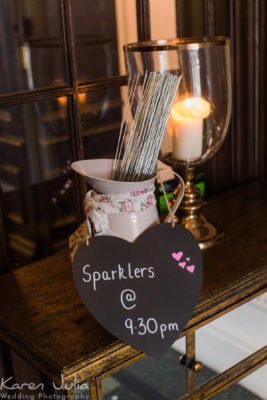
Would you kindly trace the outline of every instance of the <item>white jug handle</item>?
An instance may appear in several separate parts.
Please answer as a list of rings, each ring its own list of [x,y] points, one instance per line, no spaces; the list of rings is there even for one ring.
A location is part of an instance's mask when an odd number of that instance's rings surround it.
[[[157,173],[157,177],[159,177],[160,182],[165,198],[169,212],[167,216],[164,220],[164,222],[168,223],[173,222],[175,218],[175,214],[184,196],[185,189],[185,185],[183,180],[180,175],[175,172],[171,169],[167,169],[163,170],[158,170]],[[172,173],[178,178],[180,187],[179,192],[174,204],[173,204],[172,208],[170,208],[168,200],[163,183],[160,176],[161,173]]]

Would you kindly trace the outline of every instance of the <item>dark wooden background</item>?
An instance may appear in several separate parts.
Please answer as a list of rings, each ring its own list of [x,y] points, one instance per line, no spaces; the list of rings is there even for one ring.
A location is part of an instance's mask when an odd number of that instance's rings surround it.
[[[231,43],[233,90],[233,104],[230,130],[222,147],[214,158],[207,164],[206,175],[208,193],[213,194],[266,175],[267,160],[266,153],[266,118],[265,113],[266,105],[266,22],[266,0],[177,0],[177,36],[225,35],[230,37]]]

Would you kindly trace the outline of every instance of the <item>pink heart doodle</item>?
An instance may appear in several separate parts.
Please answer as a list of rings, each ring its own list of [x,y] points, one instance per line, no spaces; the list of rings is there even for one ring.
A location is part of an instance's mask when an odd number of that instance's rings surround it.
[[[190,261],[190,257],[186,258],[186,261],[189,262]]]
[[[195,265],[191,265],[186,267],[187,271],[191,272],[189,273],[194,273],[195,267]]]
[[[185,268],[186,262],[180,262],[179,265],[181,268]]]
[[[178,252],[176,253],[172,253],[172,258],[176,260],[177,261],[178,261],[182,258],[183,254],[183,252]]]

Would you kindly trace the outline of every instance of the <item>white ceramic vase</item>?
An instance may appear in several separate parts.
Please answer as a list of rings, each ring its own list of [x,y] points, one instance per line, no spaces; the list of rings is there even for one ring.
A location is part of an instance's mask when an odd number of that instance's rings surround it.
[[[99,194],[118,196],[128,193],[141,192],[149,189],[155,182],[156,176],[148,180],[136,182],[125,182],[115,181],[111,179],[111,175],[113,159],[95,159],[93,160],[83,160],[74,162],[71,166],[73,170],[82,175],[95,191]],[[100,224],[100,228],[96,235],[110,235],[119,237],[132,242],[143,232],[150,227],[160,222],[156,204],[152,204],[151,206],[143,210],[135,212],[131,211],[130,212],[116,213],[109,212],[107,216],[108,224]],[[184,184],[181,178],[179,177],[182,188],[181,192],[172,208],[172,214],[174,215],[181,201],[183,194]],[[171,215],[168,215],[164,222],[170,222],[172,217]]]

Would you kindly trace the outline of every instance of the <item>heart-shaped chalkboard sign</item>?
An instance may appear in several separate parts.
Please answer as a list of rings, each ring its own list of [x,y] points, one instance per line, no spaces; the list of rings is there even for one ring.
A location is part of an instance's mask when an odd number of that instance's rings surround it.
[[[84,244],[77,251],[73,264],[73,277],[79,293],[85,305],[90,312],[101,325],[119,339],[148,354],[157,357],[163,354],[179,336],[192,314],[198,300],[202,284],[202,257],[198,243],[191,233],[180,225],[174,227],[166,223],[155,226],[144,233],[133,244],[119,238],[110,236],[100,236],[92,238],[88,246]]]

